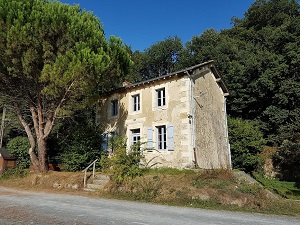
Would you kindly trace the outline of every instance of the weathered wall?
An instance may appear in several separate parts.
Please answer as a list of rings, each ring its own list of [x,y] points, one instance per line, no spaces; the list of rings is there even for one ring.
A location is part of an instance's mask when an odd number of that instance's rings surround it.
[[[124,93],[115,94],[100,102],[98,109],[98,113],[97,123],[104,125],[106,124],[106,130],[109,131],[117,130],[120,135],[125,135],[130,138],[130,130],[139,128],[141,131],[141,142],[147,142],[147,131],[149,127],[152,127],[153,135],[153,147],[155,148],[157,143],[155,129],[156,126],[173,124],[174,128],[174,150],[145,150],[144,154],[147,162],[151,161],[150,165],[163,166],[179,168],[192,167],[193,165],[193,149],[191,145],[191,126],[188,117],[190,106],[188,99],[189,93],[189,81],[188,77],[179,79],[175,76],[167,79],[163,79],[129,89]],[[156,107],[156,101],[155,90],[164,87],[166,91],[166,106],[160,108]],[[119,115],[116,117],[110,117],[110,101],[117,98],[120,98],[120,106]],[[141,100],[141,108],[139,112],[133,112],[131,105],[131,95],[140,94]],[[130,144],[130,140],[128,140],[128,147]],[[145,148],[148,146],[145,143]]]
[[[200,168],[212,169],[221,168],[230,168],[230,161],[229,156],[227,131],[226,116],[224,104],[225,98],[222,89],[219,87],[213,74],[208,68],[198,71],[198,74],[194,78],[194,88],[195,110],[195,147],[197,163]]]

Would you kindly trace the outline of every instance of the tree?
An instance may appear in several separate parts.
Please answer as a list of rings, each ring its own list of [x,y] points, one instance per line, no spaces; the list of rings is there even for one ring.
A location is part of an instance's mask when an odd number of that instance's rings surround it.
[[[225,34],[236,39],[249,43],[253,46],[253,63],[249,64],[245,64],[245,72],[250,71],[250,73],[241,73],[239,77],[251,76],[248,82],[240,82],[240,87],[235,98],[241,100],[246,99],[242,91],[245,90],[254,101],[255,105],[249,104],[245,109],[240,116],[247,119],[252,119],[256,118],[260,119],[264,133],[270,144],[278,145],[285,139],[299,141],[300,127],[298,126],[300,119],[299,109],[300,85],[299,87],[300,77],[299,73],[300,57],[300,52],[298,47],[300,43],[300,23],[299,3],[294,0],[257,0],[247,11],[244,18],[239,20],[235,20],[235,24],[233,28],[223,32]],[[229,112],[234,113],[229,106]],[[251,111],[255,113],[246,113]]]
[[[167,37],[164,41],[160,41],[146,49],[141,55],[137,51],[135,54],[136,57],[134,59],[138,62],[136,65],[140,75],[143,80],[152,78],[167,74],[173,72],[177,69],[176,67],[178,60],[179,55],[183,48],[180,38],[175,36],[173,37]],[[141,60],[143,60],[141,67]]]
[[[104,32],[99,20],[92,13],[82,10],[77,6],[72,6],[55,1],[43,0],[0,0],[0,92],[6,103],[14,107],[19,119],[25,130],[30,144],[29,154],[33,165],[37,171],[43,172],[47,171],[47,140],[58,117],[63,115],[66,110],[71,110],[85,104],[90,104],[97,96],[99,92],[106,91],[119,84],[128,70],[131,62],[127,49],[118,38],[112,37],[107,41],[104,36]],[[37,154],[33,151],[37,146]]]

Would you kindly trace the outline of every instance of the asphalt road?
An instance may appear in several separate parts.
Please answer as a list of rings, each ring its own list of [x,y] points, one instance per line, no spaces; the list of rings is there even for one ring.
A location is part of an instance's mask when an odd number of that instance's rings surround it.
[[[262,214],[251,214],[231,212],[207,210],[177,207],[173,207],[158,205],[115,200],[85,197],[73,195],[23,191],[0,187],[0,225],[83,225],[169,225],[193,225],[197,224],[202,225],[246,225],[250,224],[259,225],[300,225],[300,218],[291,217],[260,215]]]

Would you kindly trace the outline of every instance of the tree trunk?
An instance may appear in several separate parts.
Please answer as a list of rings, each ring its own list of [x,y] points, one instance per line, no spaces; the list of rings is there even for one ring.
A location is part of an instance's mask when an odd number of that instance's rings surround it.
[[[42,138],[41,138],[37,140],[38,152],[39,163],[40,169],[39,167],[41,173],[47,172],[49,168],[48,163],[48,158],[47,151],[46,140]]]
[[[34,168],[34,171],[39,172],[40,170],[40,165],[35,153],[34,154],[34,149],[31,147],[30,146],[29,153],[31,162]]]

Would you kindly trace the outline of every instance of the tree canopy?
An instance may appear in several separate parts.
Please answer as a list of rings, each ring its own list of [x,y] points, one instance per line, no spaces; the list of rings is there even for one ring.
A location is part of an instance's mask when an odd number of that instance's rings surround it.
[[[0,92],[6,104],[14,107],[30,141],[30,154],[33,165],[40,171],[47,171],[47,153],[46,142],[57,117],[63,113],[65,109],[70,109],[91,101],[98,93],[119,85],[124,76],[128,71],[131,63],[130,56],[126,47],[119,38],[112,37],[108,40],[105,39],[103,28],[98,18],[91,13],[81,9],[78,5],[72,6],[55,1],[43,0],[0,0]],[[38,156],[33,152],[37,144]]]
[[[201,35],[192,37],[190,41],[186,42],[176,53],[176,60],[172,63],[172,68],[181,69],[210,60],[214,60],[224,79],[230,91],[230,95],[227,102],[229,115],[234,119],[250,121],[257,121],[256,125],[261,130],[269,146],[280,146],[285,139],[300,143],[300,47],[300,22],[299,1],[293,0],[256,0],[245,13],[243,18],[232,17],[232,28],[219,31],[212,29],[205,30]],[[148,65],[152,68],[158,68],[162,71],[173,72],[164,69],[164,63],[169,62],[162,57],[157,62],[158,49],[162,49],[163,55],[172,55],[171,49],[161,47],[167,45],[170,40],[165,40],[153,45],[148,49],[139,54],[139,59],[144,58],[153,63],[145,66],[140,63],[138,69],[142,78],[146,78],[143,71],[149,71]],[[156,75],[160,74],[158,70],[152,70]],[[236,138],[231,136],[231,141],[235,142]],[[235,156],[244,152],[235,152]],[[176,46],[180,46],[179,42]],[[251,153],[255,157],[257,156]]]

